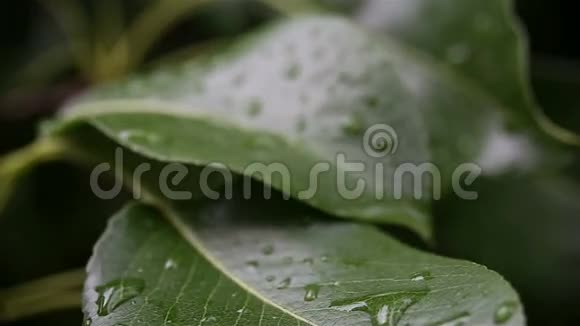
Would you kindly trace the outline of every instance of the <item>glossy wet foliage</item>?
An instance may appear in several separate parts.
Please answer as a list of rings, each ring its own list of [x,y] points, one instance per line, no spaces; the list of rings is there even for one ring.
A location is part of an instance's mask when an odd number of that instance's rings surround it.
[[[196,324],[223,325],[400,325],[447,325],[460,321],[471,324],[519,324],[523,322],[522,308],[516,295],[499,275],[473,263],[438,257],[416,251],[383,234],[373,227],[332,220],[302,205],[277,198],[270,200],[225,200],[174,209],[169,222],[154,208],[132,203],[114,218],[96,248],[95,254],[88,268],[89,276],[85,291],[85,312],[92,325],[192,325]]]
[[[443,197],[451,194],[451,174],[463,162],[477,163],[488,176],[502,175],[508,171],[527,172],[543,164],[542,154],[552,153],[551,161],[560,161],[560,148],[547,150],[546,120],[541,117],[528,88],[524,41],[511,12],[510,1],[409,0],[399,3],[371,0],[362,5],[350,4],[351,18],[328,14],[295,16],[266,26],[224,48],[181,63],[162,66],[92,89],[69,103],[57,118],[44,126],[41,139],[59,147],[55,154],[92,164],[117,164],[115,155],[120,149],[124,156],[121,179],[141,202],[130,203],[114,216],[96,246],[88,268],[82,303],[86,326],[181,325],[524,325],[524,308],[515,290],[498,274],[481,265],[422,252],[400,242],[382,229],[385,224],[403,226],[426,240],[432,240],[431,209],[439,184],[424,179],[421,198],[416,198],[412,184],[394,182],[400,164],[432,162],[441,170]],[[232,171],[236,186],[245,177],[254,177],[253,185],[274,187],[273,198],[265,200],[258,192],[250,199],[241,199],[241,187],[234,187],[234,199],[208,200],[198,189],[200,168],[215,163]],[[157,182],[162,167],[172,163],[185,164],[189,177],[173,187],[194,192],[187,200],[171,201],[164,197]],[[10,194],[19,174],[43,157],[24,153],[24,159],[0,168],[10,182],[1,186],[0,203]],[[347,176],[343,185],[335,181],[350,161],[365,164],[367,172]],[[329,168],[319,175],[317,192],[304,194],[312,182],[312,168],[323,162]],[[153,167],[139,184],[129,176],[144,162]],[[348,200],[340,190],[352,189],[358,180],[365,182],[361,195]],[[269,177],[273,164],[289,173],[291,179]],[[568,141],[574,136],[551,125],[550,135]],[[368,133],[377,125],[392,128],[377,138]],[[211,185],[222,192],[223,181],[212,179]],[[384,173],[381,179],[375,175],[377,166]],[[375,198],[378,190],[385,194],[384,200]]]

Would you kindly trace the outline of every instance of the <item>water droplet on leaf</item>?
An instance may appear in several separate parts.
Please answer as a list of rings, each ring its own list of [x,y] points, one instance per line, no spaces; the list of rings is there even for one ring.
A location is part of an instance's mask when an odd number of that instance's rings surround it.
[[[252,101],[248,107],[248,115],[252,117],[258,116],[262,111],[263,107],[263,105],[261,101],[256,99]]]
[[[320,290],[320,286],[316,284],[310,284],[305,287],[306,292],[303,300],[308,302],[316,300],[318,297],[319,292]]]
[[[349,135],[357,136],[361,134],[364,128],[363,125],[360,120],[355,118],[352,118],[343,124],[342,128],[345,133]]]
[[[333,306],[332,308],[339,311],[349,312],[354,311],[363,311],[367,309],[367,305],[366,302],[355,302],[353,303]]]
[[[374,108],[373,109],[378,107],[380,102],[379,98],[376,96],[374,96],[370,95],[372,96],[367,96],[364,100],[365,105],[370,108]]]
[[[286,289],[290,286],[291,282],[291,278],[285,278],[278,284],[277,289]]]
[[[259,262],[255,260],[250,260],[252,261],[248,261],[247,260],[246,265],[251,267],[254,268],[258,268],[259,266]]]
[[[267,245],[269,246],[265,246],[262,250],[262,253],[265,255],[272,255],[274,252],[274,247],[271,245]]]
[[[140,295],[145,287],[145,282],[140,279],[128,278],[126,279],[116,280],[96,288],[96,292],[98,293],[97,306],[97,312],[99,316],[105,316],[109,314],[126,302]]]
[[[331,302],[331,308],[341,311],[360,311],[365,312],[369,315],[374,326],[394,326],[398,324],[407,309],[423,298],[429,292],[426,290],[419,291],[415,290],[411,292],[402,292],[382,293],[349,299],[337,300]]]
[[[301,73],[301,69],[300,65],[296,64],[291,64],[288,68],[286,72],[286,76],[289,80],[293,80],[297,79],[300,75]]]
[[[517,303],[513,301],[509,301],[501,304],[497,309],[494,315],[494,322],[497,324],[503,324],[507,322],[512,318],[518,307]]]
[[[177,268],[178,266],[178,264],[174,260],[170,258],[171,259],[166,260],[165,264],[164,265],[164,269],[168,270]]]
[[[418,272],[411,275],[411,280],[414,281],[425,281],[433,279],[433,277],[430,272],[426,271],[421,271],[423,272]]]
[[[157,135],[146,132],[142,130],[124,130],[119,133],[118,136],[122,141],[139,143],[154,144],[159,143],[160,137]]]
[[[387,305],[383,305],[379,310],[377,313],[376,320],[377,324],[380,325],[386,325],[389,319],[389,306]]]

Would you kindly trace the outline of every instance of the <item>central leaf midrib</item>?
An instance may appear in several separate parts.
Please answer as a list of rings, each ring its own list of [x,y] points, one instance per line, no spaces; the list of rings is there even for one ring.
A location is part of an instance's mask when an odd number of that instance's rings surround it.
[[[161,214],[172,226],[183,239],[192,246],[192,248],[208,261],[208,263],[216,269],[220,273],[226,277],[242,289],[260,300],[265,304],[269,305],[294,318],[299,321],[311,326],[319,326],[307,319],[291,311],[272,301],[257,291],[253,289],[240,279],[228,271],[226,267],[217,260],[207,249],[192,228],[183,223],[177,212],[162,200],[158,199],[153,195],[143,186],[143,201],[151,205],[159,210]]]

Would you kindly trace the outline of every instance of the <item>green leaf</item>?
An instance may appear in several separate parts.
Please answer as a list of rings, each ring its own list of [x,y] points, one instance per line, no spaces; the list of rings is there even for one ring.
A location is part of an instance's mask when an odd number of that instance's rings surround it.
[[[444,188],[451,183],[451,174],[460,163],[478,162],[497,171],[494,150],[487,147],[498,136],[507,137],[499,107],[493,99],[467,87],[428,58],[409,51],[401,45],[370,34],[343,18],[331,17],[303,17],[279,24],[253,36],[224,55],[202,60],[198,59],[182,66],[160,69],[152,73],[96,90],[67,109],[62,123],[56,125],[53,133],[65,133],[81,122],[87,122],[118,143],[146,157],[165,162],[179,162],[200,165],[218,162],[241,174],[253,163],[283,163],[291,175],[290,186],[275,177],[271,180],[258,174],[256,178],[317,208],[337,216],[405,225],[425,236],[429,235],[429,222],[425,212],[432,195],[432,186],[426,180],[420,190],[404,182],[396,182],[395,170],[405,163],[433,162],[444,176]],[[365,173],[348,174],[344,183],[352,190],[360,179],[366,187],[362,196],[347,200],[338,188],[337,175],[351,161],[365,164]],[[315,164],[328,162],[330,171],[319,175],[318,191],[312,197],[304,198],[299,194],[312,185],[310,173]],[[365,143],[365,132],[386,123],[394,132],[385,131],[387,140],[382,148]],[[391,200],[398,186],[402,189],[402,200]],[[376,200],[377,189],[383,189],[386,200]],[[262,172],[271,173],[271,167],[252,166]],[[374,172],[377,167],[384,171],[384,181]],[[414,199],[414,190],[422,193],[421,201]],[[520,158],[516,155],[511,158],[517,163]],[[338,161],[341,154],[347,163]]]
[[[520,30],[513,9],[513,0],[503,0],[480,1],[474,0],[444,0],[435,2],[427,0],[412,0],[399,3],[377,0],[372,0],[358,8],[357,18],[362,24],[384,32],[392,38],[417,50],[430,55],[440,62],[463,76],[468,78],[517,114],[519,118],[529,118],[531,112],[528,92],[527,69],[527,51],[523,34]]]
[[[579,136],[552,123],[544,114],[534,98],[530,82],[528,46],[526,36],[515,13],[515,0],[492,0],[488,1],[468,0],[443,0],[439,1],[423,0],[413,0],[402,2],[371,0],[361,4],[355,12],[356,19],[364,25],[374,30],[382,31],[391,38],[413,49],[429,55],[459,76],[471,87],[480,89],[494,97],[505,109],[512,119],[524,128],[535,124],[552,136],[567,143],[580,144]]]
[[[208,202],[195,208],[163,209],[163,214],[169,217],[170,224],[154,209],[136,204],[131,205],[116,216],[97,246],[89,266],[84,298],[84,310],[87,322],[95,325],[276,325],[449,325],[461,322],[476,325],[504,324],[509,325],[522,325],[524,319],[517,295],[499,275],[473,263],[439,257],[414,250],[383,234],[373,227],[329,220],[302,204],[280,200],[239,200]]]
[[[21,150],[15,152],[5,157],[0,157],[0,180],[3,180],[0,184],[0,215],[10,199],[18,180],[30,170],[34,166],[41,163],[54,160],[61,158],[66,150],[66,144],[50,139],[39,141]]]

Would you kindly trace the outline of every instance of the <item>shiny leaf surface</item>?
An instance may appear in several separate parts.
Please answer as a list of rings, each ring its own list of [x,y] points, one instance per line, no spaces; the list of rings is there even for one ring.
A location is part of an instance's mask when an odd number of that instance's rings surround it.
[[[307,207],[283,200],[233,200],[207,203],[195,208],[179,208],[163,212],[170,215],[169,223],[153,208],[133,204],[113,218],[108,230],[98,244],[88,269],[89,277],[86,285],[84,307],[86,318],[94,325],[405,325],[448,325],[461,322],[480,325],[504,324],[509,325],[523,325],[523,314],[517,295],[500,276],[476,264],[434,256],[411,249],[371,227],[329,220]]]
[[[95,91],[69,107],[61,124],[54,129],[61,132],[80,121],[89,123],[120,144],[144,156],[166,162],[180,162],[199,165],[221,163],[238,173],[248,175],[257,170],[256,178],[317,208],[337,216],[404,225],[427,237],[430,229],[425,207],[441,186],[426,181],[418,186],[397,177],[402,165],[432,162],[443,176],[443,189],[451,185],[451,174],[460,163],[480,162],[483,168],[495,172],[528,159],[527,151],[510,153],[509,157],[496,158],[497,139],[511,141],[497,103],[484,94],[468,88],[428,58],[408,51],[404,46],[370,34],[345,19],[334,17],[306,17],[279,24],[262,32],[237,46],[228,54],[205,60],[197,60],[180,67],[167,68]],[[311,196],[303,194],[313,185],[312,174],[321,162],[329,170],[318,175],[318,190]],[[362,164],[364,172],[348,173],[340,180],[341,172],[351,168],[352,163]],[[269,177],[278,167],[288,172],[290,180]],[[354,188],[363,190],[352,196]]]

